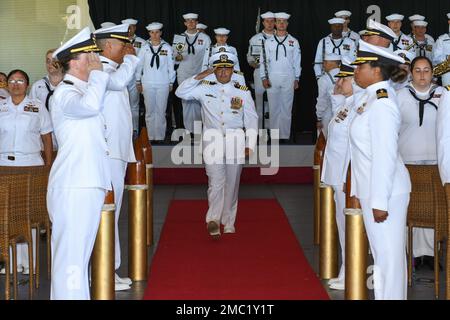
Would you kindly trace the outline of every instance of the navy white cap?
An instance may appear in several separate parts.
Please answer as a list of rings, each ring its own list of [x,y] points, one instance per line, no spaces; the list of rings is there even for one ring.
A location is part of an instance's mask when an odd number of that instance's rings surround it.
[[[329,19],[328,22],[330,25],[337,24],[344,24],[345,22],[345,20],[341,18],[331,18],[333,19]]]
[[[153,22],[149,24],[146,28],[148,31],[161,30],[163,28],[163,24],[158,22]]]
[[[339,11],[335,13],[335,17],[349,17],[353,14],[350,11],[346,10],[343,10]]]
[[[120,40],[126,42],[130,42],[129,34],[128,32],[129,28],[129,24],[123,24],[119,25],[106,28],[102,28],[95,31],[94,35],[96,39],[111,39],[111,38]]]
[[[230,32],[231,31],[225,28],[217,28],[215,29],[214,30],[215,34],[218,35],[228,35]]]
[[[357,53],[357,59],[351,64],[356,65],[372,62],[372,61],[376,61],[382,63],[398,65],[399,64],[405,64],[405,60],[396,54],[394,54],[391,50],[370,44],[360,39],[359,45],[359,49]]]
[[[206,25],[202,23],[197,23],[196,27],[197,29],[201,29],[204,30],[208,28],[207,25]]]
[[[197,20],[198,18],[198,14],[194,13],[188,13],[183,15],[183,19],[187,20],[189,19],[193,19]]]
[[[347,57],[343,57],[341,61],[340,71],[339,72],[335,77],[340,78],[342,78],[354,76],[354,73],[356,66],[352,65],[352,61],[350,61]]]
[[[273,12],[267,11],[269,12],[266,12],[262,14],[261,13],[261,18],[264,19],[275,19],[275,14]]]
[[[72,54],[80,53],[99,52],[101,51],[96,44],[91,33],[90,28],[86,27],[56,50],[53,54],[53,58],[56,58],[60,60],[67,57]]]
[[[428,22],[421,20],[415,20],[417,21],[413,21],[413,26],[417,26],[426,27],[428,26]]]
[[[450,21],[450,13],[447,13],[447,17]]]
[[[215,54],[210,58],[209,62],[212,67],[230,67],[228,68],[234,67],[235,63],[236,63],[237,57],[231,53],[224,51],[226,52],[219,52]]]
[[[367,30],[365,34],[363,35],[368,36],[376,35],[392,41],[397,38],[396,34],[388,27],[371,19],[368,22],[367,26]]]
[[[290,14],[283,12],[277,12],[279,13],[275,13],[274,15],[276,19],[284,19],[286,20],[290,18]]]
[[[133,25],[137,25],[138,21],[138,20],[131,18],[127,18],[129,19],[122,20],[121,23],[124,24]]]
[[[105,28],[109,27],[116,26],[116,24],[111,22],[103,22],[100,26],[102,27],[100,28]]]
[[[421,15],[417,14],[410,16],[409,19],[411,22],[416,21],[420,21],[425,20],[425,17]]]
[[[396,21],[398,20],[403,21],[404,17],[403,15],[399,14],[392,14],[388,16],[386,16],[386,20],[389,21]]]
[[[409,52],[411,51],[401,50],[395,50],[394,53],[405,60],[405,64],[411,64],[411,63],[416,57],[415,53]]]

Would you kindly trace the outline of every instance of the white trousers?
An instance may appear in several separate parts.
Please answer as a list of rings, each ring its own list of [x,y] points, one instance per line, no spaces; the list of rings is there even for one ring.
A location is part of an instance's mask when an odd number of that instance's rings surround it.
[[[376,223],[374,220],[373,211],[370,204],[370,200],[366,199],[360,199],[361,206],[363,211],[364,222],[372,254],[374,259],[373,277],[375,300],[403,300],[407,299],[407,275],[406,252],[405,248],[406,240],[404,229],[406,224],[407,210],[409,202],[409,194],[391,196],[388,205],[388,217],[386,221],[382,223]]]
[[[445,86],[450,85],[450,72],[447,73],[443,75],[442,76],[442,85]]]
[[[239,188],[242,165],[238,164],[209,164],[205,165],[208,181],[208,199],[209,209],[206,218],[206,223],[213,221],[219,222],[226,227],[234,227],[236,217],[238,202]]]
[[[119,220],[121,209],[122,202],[123,198],[125,177],[127,166],[127,162],[121,160],[115,159],[109,159],[111,171],[111,175],[112,183],[114,191],[114,198],[116,207],[115,216],[115,270],[119,270],[121,263],[121,251],[119,233]]]
[[[434,230],[426,228],[413,228],[413,257],[430,256],[434,256]]]
[[[133,130],[134,131],[138,132],[139,128],[139,110],[140,94],[138,90],[137,91],[136,81],[134,77],[133,79],[128,86],[129,97],[132,116]]]
[[[48,189],[47,200],[50,218],[53,225],[51,242],[52,248],[51,300],[90,300],[88,268],[100,221],[102,208],[104,203],[106,191],[98,188],[74,189]]]
[[[194,122],[197,121],[202,121],[201,114],[201,104],[194,100],[182,100],[183,112],[183,120],[185,129],[189,130],[192,133],[194,133]]]
[[[267,89],[269,105],[270,121],[270,129],[280,129],[279,139],[289,139],[291,130],[292,113],[292,109],[294,97],[294,78],[291,76],[279,74],[272,74],[270,80],[271,84],[271,88]]]
[[[169,84],[161,86],[157,86],[147,83],[143,83],[143,93],[145,101],[146,114],[145,117],[146,125],[148,132],[149,140],[164,140],[166,131],[167,124],[166,115],[167,104],[169,93]]]
[[[263,86],[262,81],[260,76],[260,72],[259,68],[254,70],[254,79],[255,99],[256,109],[258,117],[258,127],[261,128],[264,120],[263,109],[263,105],[264,101],[263,100],[265,89]],[[270,110],[264,110],[267,112]]]
[[[341,248],[341,252],[342,262],[339,273],[338,278],[344,281],[345,277],[345,225],[346,225],[345,221],[345,217],[344,210],[346,205],[345,200],[345,194],[343,191],[343,184],[338,186],[333,186],[336,211],[336,220],[338,232],[339,241]]]

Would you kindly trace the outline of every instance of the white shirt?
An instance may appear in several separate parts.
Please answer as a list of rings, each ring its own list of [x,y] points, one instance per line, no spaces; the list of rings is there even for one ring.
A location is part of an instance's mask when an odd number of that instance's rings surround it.
[[[290,75],[294,80],[299,80],[301,73],[301,49],[298,40],[288,33],[285,37],[280,37],[275,35],[265,40],[264,45],[266,54],[269,79],[271,75]],[[260,74],[262,80],[266,78],[265,58],[263,52],[260,53]]]
[[[442,183],[445,185],[446,183],[450,183],[450,125],[449,127],[450,119],[450,86],[447,86],[443,93],[438,110],[437,123],[437,148],[439,169]]]
[[[432,62],[433,58],[433,49],[435,45],[435,42],[433,38],[427,34],[425,36],[425,40],[421,41],[417,40],[413,35],[412,38],[414,45],[414,51],[416,55],[416,57],[421,56],[425,56],[431,60]]]
[[[107,127],[101,112],[104,105],[103,101],[109,81],[109,76],[106,72],[96,71],[91,72],[87,83],[69,74],[65,76],[63,82],[58,85],[50,102],[51,116],[59,148],[57,156],[52,166],[49,181],[49,188],[100,188],[106,190],[111,190],[111,175],[109,165],[109,152],[105,136]]]
[[[0,88],[0,102],[7,99],[10,95],[8,91],[4,88]]]
[[[360,35],[354,31],[353,31],[349,29],[348,31],[343,31],[342,35],[343,35],[344,38],[348,38],[354,41],[356,45],[358,43],[360,39]]]
[[[47,99],[48,96],[50,92],[55,90],[55,86],[53,86],[49,80],[48,75],[44,77],[44,78],[37,81],[33,84],[29,94],[30,98],[40,100],[43,104],[45,106]]]
[[[328,122],[330,121],[333,116],[332,103],[331,97],[333,93],[336,80],[335,76],[339,73],[340,68],[335,68],[324,74],[319,78],[318,83],[318,89],[319,93],[317,98],[316,109],[316,114],[318,121],[322,121],[324,126],[328,126]]]
[[[253,63],[257,63],[259,69],[259,64],[260,54],[256,55],[258,51],[258,49],[260,53],[262,49],[262,42],[271,37],[273,37],[273,34],[267,34],[263,31],[253,36],[249,41],[249,48],[247,54],[247,60],[249,64]],[[254,51],[254,55],[252,55],[252,51],[252,47],[256,47],[253,49]]]
[[[128,83],[132,80],[139,60],[135,55],[126,55],[123,62],[120,66],[113,61],[102,56],[100,58],[103,64],[103,70],[110,75],[109,80],[104,98],[104,105],[102,112],[107,126],[106,135],[107,143],[111,158],[121,160],[127,162],[136,162],[133,146],[132,136],[133,132],[132,121],[132,117],[127,87]]]
[[[53,131],[50,115],[44,105],[38,100],[27,97],[17,106],[12,102],[12,98],[10,97],[0,102],[0,154],[12,155],[16,154],[20,155],[39,154],[43,148],[41,135],[45,135]]]
[[[136,54],[137,55],[139,55],[140,51],[147,41],[138,36],[134,35],[133,39],[132,40],[133,47],[135,48]]]
[[[409,163],[419,161],[437,161],[436,146],[436,131],[437,109],[443,89],[442,87],[433,86],[425,92],[419,92],[411,85],[397,92],[399,107],[402,119],[399,138],[399,151],[405,163]],[[423,122],[420,127],[419,106],[419,101],[416,100],[411,93],[411,89],[419,99],[427,100],[434,91],[433,98],[429,101],[434,104],[425,104],[424,109]]]
[[[387,81],[381,81],[366,88],[364,96],[359,102],[355,102],[356,114],[350,126],[351,178],[351,196],[355,196],[360,199],[365,199],[369,200],[372,208],[387,211],[389,200],[392,196],[410,193],[411,189],[409,174],[399,153],[398,138],[401,122],[401,117],[397,102],[396,94]]]
[[[398,50],[399,49],[408,51],[414,53],[415,51],[414,46],[413,39],[407,35],[402,33],[400,33],[400,35],[395,39],[394,39],[389,48],[394,51]]]
[[[433,64],[435,65],[444,62],[450,55],[450,33],[446,33],[446,34],[440,36],[436,42],[435,45],[433,55]]]
[[[138,57],[140,60],[136,70],[136,80],[142,80],[143,83],[155,85],[171,85],[175,82],[176,76],[174,68],[174,60],[172,47],[163,40],[158,46],[154,46],[148,41],[141,50]],[[157,57],[159,57],[159,68],[157,62]],[[154,59],[153,58],[155,53],[156,55]]]
[[[354,61],[356,58],[356,45],[354,41],[347,37],[343,37],[339,39],[333,39],[331,35],[328,36],[320,40],[318,44],[315,59],[314,69],[316,78],[320,77],[323,73],[323,65],[324,55],[334,53],[339,55],[342,57],[347,57],[350,61]]]
[[[228,45],[222,46],[218,46],[216,43],[215,45],[210,47],[206,49],[202,65],[202,71],[209,69],[210,67],[209,61],[211,57],[212,56],[217,53],[220,52],[218,48],[219,47],[226,47],[226,51],[238,57],[238,54],[236,48],[232,46]],[[235,70],[240,71],[240,69],[239,60],[237,60],[235,65],[234,68]]]

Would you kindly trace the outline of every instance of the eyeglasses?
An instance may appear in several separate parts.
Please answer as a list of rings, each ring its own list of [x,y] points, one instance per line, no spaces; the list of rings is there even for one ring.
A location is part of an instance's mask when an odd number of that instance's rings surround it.
[[[12,79],[7,82],[10,84],[21,84],[19,85],[25,84],[26,81],[21,79],[19,80],[12,80]]]

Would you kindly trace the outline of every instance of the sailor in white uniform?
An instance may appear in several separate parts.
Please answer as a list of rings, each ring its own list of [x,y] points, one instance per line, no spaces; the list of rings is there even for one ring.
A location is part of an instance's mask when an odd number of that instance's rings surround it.
[[[366,39],[365,41],[373,45],[379,46],[384,48],[388,48],[391,46],[392,42],[396,37],[396,34],[388,27],[371,19],[367,22],[367,29],[361,34],[362,38]]]
[[[442,35],[438,38],[435,44],[433,55],[433,65],[437,65],[446,61],[450,59],[450,13],[447,13],[447,15],[449,26],[449,32]],[[445,86],[450,85],[450,71],[442,75],[442,85]]]
[[[103,116],[107,127],[106,134],[106,138],[109,151],[109,165],[113,187],[116,208],[115,213],[115,270],[119,270],[121,263],[121,252],[119,236],[119,219],[123,197],[124,183],[127,166],[128,162],[136,162],[134,154],[132,137],[133,133],[132,117],[127,89],[127,85],[134,78],[137,65],[140,61],[135,55],[135,50],[127,45],[131,42],[128,33],[129,24],[124,24],[107,28],[102,28],[93,32],[98,46],[102,51],[100,58],[102,62],[104,72],[108,73],[110,77],[103,103],[105,106],[102,111]],[[129,278],[120,278],[116,273],[115,278],[115,287],[116,291],[130,289],[131,281]]]
[[[356,53],[356,46],[355,41],[351,40],[350,38],[343,35],[343,28],[345,20],[341,18],[333,18],[327,21],[330,25],[331,30],[331,34],[320,40],[318,44],[315,58],[314,69],[317,81],[324,72],[323,67],[323,60],[326,54],[333,53],[337,54],[343,57],[345,56],[350,60],[354,60]]]
[[[217,43],[206,49],[205,54],[202,65],[202,71],[210,68],[209,61],[211,56],[219,52],[219,48],[223,50],[223,47],[225,47],[226,51],[233,54],[234,56],[238,57],[238,54],[236,48],[227,44],[229,36],[230,30],[223,28],[216,28],[214,30],[215,34],[216,42]],[[234,68],[235,70],[240,71],[239,61],[238,61]]]
[[[56,89],[50,102],[51,116],[59,148],[58,153],[50,173],[47,197],[49,215],[52,222],[52,257],[51,300],[81,300],[90,299],[88,267],[99,225],[106,192],[112,190],[111,173],[109,166],[109,151],[106,140],[105,120],[101,112],[104,106],[103,102],[109,81],[109,74],[102,71],[102,64],[98,56],[92,51],[100,51],[91,37],[90,29],[86,27],[53,53],[61,63],[66,74],[63,81]]]
[[[264,93],[266,90],[263,86],[260,74],[260,56],[263,46],[263,41],[273,36],[275,28],[275,15],[271,11],[261,14],[262,22],[264,27],[262,31],[253,36],[249,41],[249,48],[247,54],[247,61],[254,70],[253,77],[254,82],[255,98],[256,108],[258,116],[259,122],[259,128],[263,128],[264,114],[269,110],[264,110]]]
[[[162,32],[163,24],[155,22],[146,26],[149,32],[150,38],[143,48],[138,56],[140,62],[136,71],[136,78],[138,82],[138,89],[143,92],[145,101],[146,111],[145,121],[148,132],[148,139],[154,141],[163,141],[165,138],[167,124],[166,117],[167,101],[176,79],[176,75],[174,67],[174,60],[172,46],[161,38]]]
[[[207,30],[208,26],[202,23],[197,23],[196,27],[198,32],[201,32],[206,33],[206,28]]]
[[[438,162],[441,179],[443,185],[450,183],[450,126],[448,125],[450,120],[450,85],[446,86],[442,96],[438,110],[437,121],[437,138],[436,136],[437,144]]]
[[[232,82],[231,77],[235,58],[231,58],[231,53],[218,53],[211,58],[213,68],[205,71],[198,75],[185,80],[177,89],[176,94],[180,97],[187,100],[195,99],[201,102],[202,117],[204,129],[203,134],[203,149],[206,171],[209,181],[208,195],[209,209],[206,217],[206,221],[209,234],[215,239],[221,235],[220,224],[224,225],[224,234],[235,233],[235,224],[238,202],[238,197],[240,176],[245,156],[255,150],[257,137],[258,121],[254,103],[248,88]],[[213,72],[216,76],[217,82],[205,81],[204,78]],[[237,144],[232,136],[241,133],[237,140]],[[215,156],[211,156],[212,149],[216,151]],[[211,135],[214,135],[213,139],[208,139]],[[242,131],[245,127],[246,133]],[[244,136],[248,137],[247,142]]]
[[[341,56],[336,54],[326,54],[323,63],[325,73],[319,78],[318,83],[318,94],[316,106],[317,125],[317,129],[322,131],[327,138],[328,126],[330,121],[334,115],[332,108],[332,96],[336,82],[336,75],[339,73],[340,69]]]
[[[433,38],[427,34],[426,35],[427,30],[428,22],[424,21],[415,21],[412,23],[413,27],[413,33],[412,37],[414,45],[414,48],[416,56],[425,56],[431,60],[433,57],[433,49],[435,45],[435,42]]]
[[[360,39],[360,35],[354,31],[352,31],[349,27],[350,22],[350,18],[352,14],[350,11],[346,10],[342,10],[335,13],[335,17],[337,18],[341,18],[345,20],[342,34],[344,38],[345,37],[349,38],[352,40],[357,44]]]
[[[287,28],[290,15],[283,12],[275,13],[276,21],[276,31],[274,36],[264,41],[264,48],[260,55],[260,75],[264,87],[267,91],[269,103],[270,123],[270,129],[278,129],[280,140],[287,140],[290,138],[292,117],[292,110],[294,95],[294,90],[299,89],[299,81],[301,74],[301,49],[298,40],[288,33]]]
[[[179,65],[177,71],[177,81],[179,85],[185,80],[201,72],[203,60],[206,50],[211,44],[211,40],[207,34],[198,32],[196,28],[198,18],[198,14],[192,13],[183,15],[184,23],[187,29],[182,35],[183,42],[178,43],[180,46],[180,51],[175,50],[175,63]],[[182,100],[183,111],[183,120],[185,129],[186,129],[192,133],[194,132],[194,122],[201,121],[201,115],[200,104],[194,100],[188,101],[190,100]],[[174,47],[176,47],[177,43],[173,43]]]
[[[389,50],[360,41],[360,48],[354,64],[358,64],[355,74],[355,80],[358,85],[365,89],[365,94],[355,106],[356,114],[350,126],[351,178],[351,196],[356,196],[360,201],[363,213],[364,222],[374,260],[374,271],[373,275],[375,299],[380,300],[398,299],[407,299],[406,251],[405,253],[406,236],[404,231],[411,188],[410,178],[407,170],[399,153],[398,138],[401,122],[401,117],[395,92],[389,85],[388,76],[400,63],[404,63],[403,59],[393,53]]]
[[[392,14],[386,17],[387,22],[388,20],[388,25],[395,34],[396,36],[392,44],[391,49],[394,51],[399,50],[404,50],[414,52],[414,46],[413,39],[405,34],[401,31],[402,25],[402,21],[404,20],[404,16],[400,14]]]

